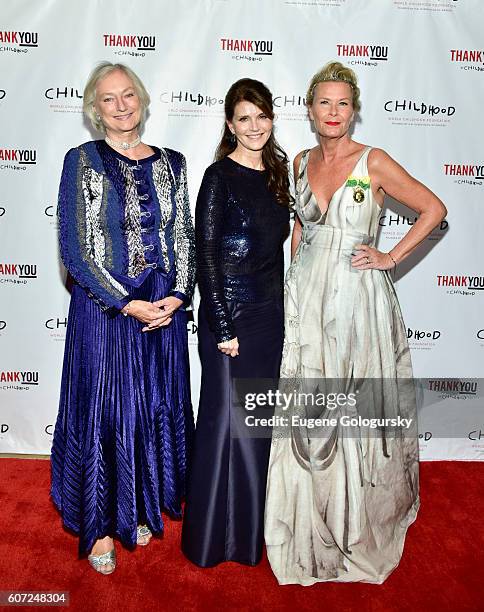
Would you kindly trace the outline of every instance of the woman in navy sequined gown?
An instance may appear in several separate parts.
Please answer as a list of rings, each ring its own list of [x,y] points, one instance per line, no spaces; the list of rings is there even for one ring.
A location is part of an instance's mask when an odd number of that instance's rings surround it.
[[[206,170],[197,200],[196,215],[196,243],[198,279],[201,298],[199,313],[199,346],[202,368],[201,391],[183,527],[182,546],[185,555],[194,563],[206,568],[228,560],[255,566],[261,559],[266,476],[270,445],[270,434],[264,438],[251,438],[249,430],[234,432],[240,419],[231,395],[233,379],[278,378],[283,339],[283,244],[288,233],[290,204],[287,158],[275,141],[272,131],[273,110],[271,93],[261,82],[243,78],[230,87],[225,100],[226,126],[216,157],[217,161]]]
[[[80,555],[88,553],[91,566],[106,575],[115,569],[114,536],[127,546],[146,545],[152,535],[163,532],[162,510],[179,517],[184,494],[187,456],[194,426],[190,398],[185,304],[189,303],[194,283],[194,239],[187,192],[185,159],[179,152],[144,145],[137,136],[150,98],[137,76],[124,65],[105,63],[94,69],[84,93],[84,109],[95,127],[105,133],[107,139],[89,142],[70,150],[65,157],[58,202],[60,250],[63,262],[74,281],[69,312],[59,410],[52,446],[52,499],[62,515],[64,525],[80,536]]]

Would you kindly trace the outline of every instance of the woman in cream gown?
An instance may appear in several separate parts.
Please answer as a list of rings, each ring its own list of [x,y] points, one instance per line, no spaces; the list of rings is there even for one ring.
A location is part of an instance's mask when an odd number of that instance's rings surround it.
[[[389,271],[420,244],[447,213],[440,200],[381,150],[355,143],[348,133],[355,111],[359,111],[359,91],[354,73],[336,62],[329,64],[313,77],[307,96],[309,114],[319,137],[319,146],[302,152],[295,158],[296,200],[297,216],[292,239],[292,262],[285,280],[285,333],[280,388],[283,393],[296,391],[334,398],[338,392],[358,400],[320,406],[303,406],[294,401],[289,409],[276,408],[276,414],[289,422],[274,429],[267,488],[265,538],[270,564],[280,584],[297,583],[307,585],[322,581],[350,581],[383,582],[400,560],[407,528],[415,519],[419,505],[416,406],[412,380],[412,368],[404,323]],[[401,201],[419,214],[419,219],[403,239],[388,253],[379,252],[374,246],[385,193]],[[334,418],[326,427],[311,428],[300,417]],[[371,419],[379,426],[375,429],[368,426]]]

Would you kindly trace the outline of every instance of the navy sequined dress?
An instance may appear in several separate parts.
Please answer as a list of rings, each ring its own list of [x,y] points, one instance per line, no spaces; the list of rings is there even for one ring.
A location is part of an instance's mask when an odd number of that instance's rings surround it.
[[[248,437],[246,430],[239,436],[233,431],[241,416],[232,402],[231,392],[234,379],[278,378],[283,340],[283,244],[289,230],[289,213],[287,207],[279,205],[267,185],[267,172],[247,168],[227,157],[206,169],[198,196],[196,211],[196,244],[198,279],[201,298],[198,321],[199,345],[202,369],[201,392],[188,487],[182,536],[182,549],[186,556],[197,565],[208,567],[224,561],[234,561],[250,565],[256,565],[261,557],[263,541],[263,523],[267,467],[270,447],[270,436],[263,438]],[[239,356],[232,358],[224,355],[216,348],[218,343],[236,337],[239,342]]]
[[[187,192],[185,159],[179,152],[153,147],[154,154],[136,162],[115,151],[103,141],[87,142],[69,151],[65,157],[58,202],[59,236],[62,260],[74,281],[69,311],[59,409],[52,445],[52,499],[61,513],[64,524],[80,536],[80,555],[88,553],[96,540],[107,535],[117,537],[127,546],[135,546],[137,525],[146,523],[155,534],[163,531],[162,510],[179,517],[184,494],[187,457],[194,427],[190,397],[186,317],[183,307],[175,313],[170,325],[155,331],[142,333],[143,324],[130,316],[124,317],[119,311],[132,299],[154,301],[172,294],[189,303],[194,284],[195,266],[194,237]]]

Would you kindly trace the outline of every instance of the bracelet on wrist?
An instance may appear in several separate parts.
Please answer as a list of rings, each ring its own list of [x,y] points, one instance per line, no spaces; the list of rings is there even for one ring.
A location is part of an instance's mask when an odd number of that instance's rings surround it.
[[[122,311],[121,311],[124,316],[126,317],[128,316],[131,305],[131,302],[128,302]]]
[[[397,264],[396,260],[394,258],[389,251],[388,254],[393,262],[394,264],[394,268],[396,268]]]

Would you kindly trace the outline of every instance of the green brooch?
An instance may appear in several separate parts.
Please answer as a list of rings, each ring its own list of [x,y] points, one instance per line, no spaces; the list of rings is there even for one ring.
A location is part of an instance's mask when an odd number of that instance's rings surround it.
[[[353,200],[359,204],[363,202],[365,198],[365,191],[370,188],[370,176],[360,177],[351,176],[347,178],[346,187],[353,187]]]

